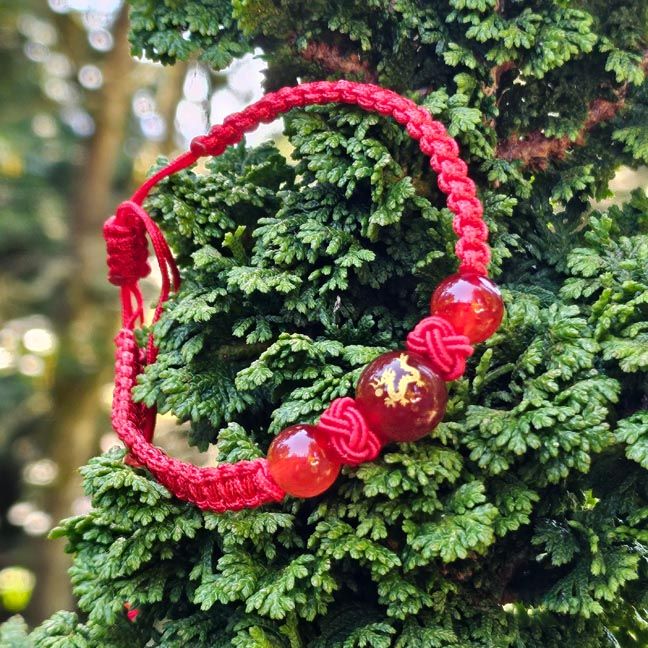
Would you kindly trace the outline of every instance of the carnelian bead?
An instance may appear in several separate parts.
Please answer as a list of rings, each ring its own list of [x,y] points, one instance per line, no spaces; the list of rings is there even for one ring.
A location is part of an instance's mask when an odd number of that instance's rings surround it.
[[[339,474],[340,468],[339,464],[328,457],[323,447],[317,442],[317,429],[314,425],[298,424],[289,427],[284,430],[274,439],[269,448],[267,458],[269,472],[277,484],[290,495],[303,498],[316,496],[328,489],[334,482]]]
[[[356,404],[372,431],[386,439],[402,442],[413,441],[421,438],[430,432],[444,416],[447,399],[447,392],[445,383],[423,356],[405,351],[384,353],[365,368],[356,387]]]
[[[464,335],[473,343],[483,342],[495,332],[501,323],[504,311],[504,306],[501,294],[496,284],[486,277],[473,273],[458,273],[450,276],[440,283],[434,291],[431,301],[431,313],[442,317],[451,323],[458,334]]]

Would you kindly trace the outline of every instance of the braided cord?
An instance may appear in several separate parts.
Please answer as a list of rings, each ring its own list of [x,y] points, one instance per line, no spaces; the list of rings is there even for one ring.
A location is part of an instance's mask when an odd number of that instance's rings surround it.
[[[202,508],[219,512],[256,507],[266,503],[281,501],[286,495],[269,474],[267,460],[260,459],[202,468],[170,457],[162,450],[152,445],[155,411],[132,401],[132,389],[143,366],[155,360],[157,350],[151,337],[144,353],[137,348],[133,329],[143,318],[142,298],[138,283],[150,270],[146,258],[146,233],[151,240],[162,275],[162,289],[152,322],[158,319],[171,290],[179,288],[180,280],[177,267],[162,233],[141,205],[153,187],[164,178],[193,164],[202,156],[218,156],[229,146],[241,141],[244,134],[294,108],[308,105],[337,103],[352,104],[393,119],[404,127],[430,161],[439,187],[447,196],[448,207],[454,213],[453,228],[457,236],[455,251],[460,263],[459,271],[486,276],[489,262],[488,229],[483,219],[483,207],[476,195],[476,186],[467,175],[467,166],[459,157],[458,145],[441,123],[412,101],[380,86],[343,81],[319,81],[281,89],[267,95],[192,141],[190,150],[174,160],[142,184],[129,201],[122,203],[103,228],[108,250],[109,280],[121,288],[122,328],[116,338],[115,386],[112,411],[113,428],[129,450],[131,463],[144,466],[175,495]],[[327,410],[321,424],[332,431],[343,430],[346,436],[337,438],[335,451],[351,458],[350,464],[375,458],[380,446],[354,409],[352,399],[344,399]],[[466,357],[473,351],[465,338],[458,336],[442,322],[428,317],[411,335],[408,344],[415,347],[425,344],[434,351],[447,380],[462,374]]]

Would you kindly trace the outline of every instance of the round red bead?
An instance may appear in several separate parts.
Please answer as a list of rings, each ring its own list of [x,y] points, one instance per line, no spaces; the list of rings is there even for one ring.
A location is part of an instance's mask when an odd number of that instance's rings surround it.
[[[504,312],[504,306],[501,294],[496,284],[486,277],[473,273],[460,274],[450,276],[440,283],[435,290],[431,300],[431,314],[443,317],[452,324],[456,332],[469,338],[471,343],[483,342],[495,332],[501,323]]]
[[[269,448],[267,458],[269,472],[277,484],[290,495],[303,498],[316,496],[328,489],[334,482],[339,474],[340,468],[339,464],[328,457],[323,447],[317,441],[317,429],[314,425],[299,424],[288,427],[284,430],[274,439]]]
[[[370,427],[376,434],[394,441],[404,442],[417,440],[429,433],[440,421],[444,416],[447,399],[446,385],[424,357],[410,352],[396,351],[381,355],[368,366],[361,375],[356,388],[356,403]]]

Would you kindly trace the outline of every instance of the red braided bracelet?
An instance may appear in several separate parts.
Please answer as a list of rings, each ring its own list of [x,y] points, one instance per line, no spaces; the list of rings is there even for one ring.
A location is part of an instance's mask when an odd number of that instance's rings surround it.
[[[444,416],[447,397],[445,383],[463,375],[467,358],[473,353],[472,344],[485,340],[500,326],[504,306],[496,285],[486,277],[491,254],[487,244],[488,228],[482,219],[483,209],[464,162],[458,157],[458,144],[428,112],[410,100],[382,87],[345,81],[308,83],[272,92],[192,141],[190,149],[152,176],[105,222],[104,231],[108,252],[109,280],[121,289],[122,327],[116,338],[115,386],[112,413],[112,426],[130,451],[131,461],[146,468],[177,497],[215,511],[239,510],[281,500],[288,494],[305,498],[320,494],[334,482],[342,464],[355,465],[374,459],[388,441],[412,441],[427,435]],[[297,424],[286,429],[272,441],[267,458],[202,468],[172,458],[151,443],[156,411],[133,402],[131,391],[141,370],[156,359],[157,350],[151,337],[145,350],[137,347],[133,328],[143,322],[143,303],[138,281],[149,273],[147,233],[162,273],[162,288],[152,322],[157,321],[171,290],[179,290],[180,276],[165,237],[141,205],[158,181],[193,164],[199,157],[220,155],[228,146],[239,142],[245,133],[295,107],[330,103],[354,104],[398,121],[417,142],[438,176],[438,187],[447,195],[447,204],[454,215],[453,228],[458,237],[455,250],[460,262],[459,273],[447,278],[436,288],[431,301],[431,315],[420,321],[407,337],[406,350],[383,354],[366,367],[356,387],[355,398],[337,398],[322,414],[317,425]]]

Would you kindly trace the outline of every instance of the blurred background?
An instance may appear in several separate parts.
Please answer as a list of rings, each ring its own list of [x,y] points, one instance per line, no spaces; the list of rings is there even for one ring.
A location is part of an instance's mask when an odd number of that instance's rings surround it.
[[[3,0],[0,4],[0,621],[20,611],[32,626],[57,609],[73,607],[66,570],[70,562],[62,542],[45,539],[60,518],[88,511],[89,503],[82,493],[78,468],[91,456],[117,443],[109,424],[112,372],[112,339],[119,325],[117,290],[107,282],[101,225],[112,209],[140,183],[159,155],[169,156],[186,148],[190,139],[260,96],[264,65],[260,53],[235,61],[219,74],[194,61],[166,67],[129,56],[127,8],[121,0]],[[155,437],[176,454],[188,454],[171,421],[163,421]],[[647,182],[626,168],[615,179],[616,199],[623,200],[627,189]],[[280,135],[282,123],[274,123],[250,135],[249,144]],[[155,275],[146,281],[150,298],[155,294]]]
[[[82,493],[78,469],[90,456],[117,443],[109,422],[112,373],[112,339],[118,327],[118,292],[107,281],[101,225],[112,209],[140,183],[159,155],[169,156],[186,148],[190,139],[261,95],[263,62],[260,53],[235,61],[217,75],[196,61],[169,67],[130,57],[127,10],[122,0],[5,0],[0,5],[0,620],[21,611],[33,625],[55,610],[73,606],[66,572],[69,562],[62,542],[45,539],[60,518],[85,512],[90,505]],[[249,136],[250,144],[280,134],[282,124],[272,124]],[[154,296],[156,276],[148,280],[149,295]]]

